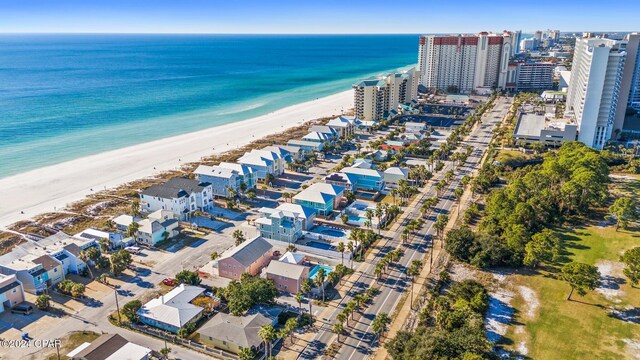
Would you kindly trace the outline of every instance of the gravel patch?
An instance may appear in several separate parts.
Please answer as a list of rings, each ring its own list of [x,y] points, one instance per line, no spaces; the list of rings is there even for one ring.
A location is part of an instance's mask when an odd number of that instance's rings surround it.
[[[489,306],[485,320],[485,327],[488,339],[493,342],[497,342],[505,335],[513,317],[514,309],[510,305],[513,298],[513,294],[503,290],[502,290],[489,294]]]
[[[596,265],[601,275],[601,285],[595,290],[608,299],[616,303],[621,302],[620,296],[622,296],[623,292],[619,286],[625,282],[622,271],[624,267],[623,263],[608,261],[599,261]]]
[[[535,291],[528,287],[524,286],[518,286],[519,293],[525,301],[527,305],[525,313],[527,317],[531,318],[535,317],[536,312],[540,305],[539,300]]]

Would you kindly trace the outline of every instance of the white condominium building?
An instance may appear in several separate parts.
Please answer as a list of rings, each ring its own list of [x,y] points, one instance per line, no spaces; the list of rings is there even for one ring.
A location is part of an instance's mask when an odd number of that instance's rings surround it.
[[[501,35],[482,32],[476,35],[421,36],[419,42],[418,70],[420,74],[420,83],[429,89],[437,89],[455,92],[469,93],[480,88],[504,88],[506,84],[506,77],[509,60],[513,51],[515,38],[512,33],[506,32]]]
[[[627,40],[620,41],[603,38],[596,38],[588,36],[576,40],[573,66],[571,72],[571,80],[567,97],[567,107],[568,115],[575,118],[579,130],[578,140],[593,148],[601,149],[611,137],[615,129],[622,130],[622,125],[624,121],[624,114],[630,90],[632,71],[626,71],[625,66],[635,67],[635,59],[627,59]],[[637,36],[634,45],[637,49]]]
[[[356,118],[367,121],[373,121],[381,119],[392,110],[397,110],[398,106],[411,101],[417,98],[418,76],[415,67],[401,73],[395,73],[387,75],[380,79],[368,80],[364,80],[353,85],[354,93],[355,114]]]
[[[628,106],[640,111],[640,50],[639,45],[640,33],[633,33],[628,35],[627,36],[627,58],[625,68],[625,73],[623,76],[623,86],[626,79],[630,80],[630,91],[628,101]]]

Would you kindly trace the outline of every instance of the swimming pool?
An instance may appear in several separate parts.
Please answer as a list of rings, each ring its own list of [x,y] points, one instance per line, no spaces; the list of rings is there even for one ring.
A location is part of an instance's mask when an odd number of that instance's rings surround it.
[[[333,273],[333,268],[323,265],[317,265],[313,268],[312,268],[309,274],[309,279],[314,280],[315,277],[320,269],[321,268],[325,270],[325,279],[332,271]]]
[[[314,233],[321,234],[333,237],[340,238],[346,237],[347,235],[345,231],[340,229],[325,226],[319,225],[321,226],[317,226],[312,230]]]
[[[336,246],[334,246],[329,243],[314,241],[313,240],[305,243],[304,245],[316,248],[323,250],[327,250],[334,251],[336,250]]]
[[[349,215],[348,218],[349,220],[361,223],[363,223],[368,220],[367,218],[358,216],[356,215]]]
[[[361,192],[357,192],[355,193],[356,197],[366,199],[374,199],[377,195],[377,193]]]

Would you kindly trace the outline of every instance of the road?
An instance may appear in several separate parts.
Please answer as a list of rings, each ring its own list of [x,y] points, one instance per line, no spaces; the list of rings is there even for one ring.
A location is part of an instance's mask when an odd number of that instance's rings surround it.
[[[482,118],[482,124],[475,128],[462,146],[473,146],[474,150],[465,164],[457,169],[454,177],[445,191],[440,194],[440,201],[433,212],[426,220],[422,229],[409,244],[402,246],[400,238],[402,231],[398,230],[388,236],[372,259],[368,259],[365,270],[328,318],[322,319],[323,323],[315,337],[299,355],[297,359],[318,359],[335,336],[331,331],[337,315],[342,312],[343,306],[357,294],[373,286],[378,287],[380,292],[369,306],[365,309],[357,320],[351,320],[345,329],[348,333],[338,353],[335,358],[343,360],[363,359],[370,355],[377,344],[375,336],[370,330],[371,323],[377,314],[382,313],[391,314],[394,310],[410,282],[409,278],[405,275],[405,269],[413,260],[426,259],[435,231],[433,226],[437,215],[449,213],[455,206],[453,191],[458,187],[462,177],[470,173],[479,166],[482,156],[487,148],[492,136],[492,130],[506,115],[511,104],[511,98],[501,98],[496,101],[494,108]],[[395,265],[391,266],[387,274],[379,282],[373,274],[376,263],[388,252],[400,246],[405,250],[403,255]],[[404,210],[409,212],[402,225],[420,216],[420,206]],[[434,177],[432,184],[444,178],[444,174],[453,167],[449,161],[444,169]],[[426,191],[421,193],[421,205],[422,199],[437,196],[433,185]]]

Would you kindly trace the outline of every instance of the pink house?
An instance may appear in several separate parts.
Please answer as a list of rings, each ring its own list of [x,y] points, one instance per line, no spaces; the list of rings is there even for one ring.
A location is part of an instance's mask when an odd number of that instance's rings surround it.
[[[276,286],[277,290],[292,293],[300,292],[303,281],[309,278],[309,268],[305,266],[279,261],[272,261],[266,269],[265,271],[267,279],[273,280]]]
[[[235,280],[240,280],[242,274],[246,272],[253,276],[259,274],[262,268],[268,265],[272,258],[272,245],[261,237],[257,237],[253,239],[246,241],[234,249],[230,253],[218,260],[218,270],[219,276]]]
[[[25,297],[23,288],[21,283],[17,280],[16,275],[0,275],[0,313],[1,313],[25,301]]]

